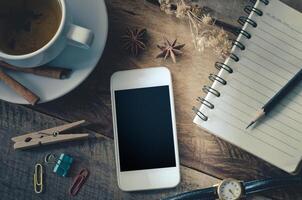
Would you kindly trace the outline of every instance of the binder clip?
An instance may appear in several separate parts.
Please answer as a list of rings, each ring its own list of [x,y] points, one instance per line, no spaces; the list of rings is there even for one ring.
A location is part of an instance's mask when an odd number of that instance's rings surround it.
[[[67,155],[63,154],[62,153],[56,162],[55,166],[53,170],[53,172],[60,176],[65,177],[66,177],[71,166],[73,162],[73,158]]]
[[[39,163],[38,162],[35,166],[35,169],[33,179],[34,189],[35,193],[37,193],[38,194],[43,192],[43,186],[44,188],[43,183],[43,166]]]
[[[76,196],[79,191],[82,187],[86,181],[89,175],[89,173],[88,169],[84,168],[86,169],[82,169],[80,172],[75,178],[69,190],[69,194],[72,196]]]

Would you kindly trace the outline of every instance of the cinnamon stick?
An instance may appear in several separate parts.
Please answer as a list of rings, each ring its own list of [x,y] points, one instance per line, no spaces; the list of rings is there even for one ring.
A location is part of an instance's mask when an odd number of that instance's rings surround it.
[[[34,105],[41,99],[35,94],[27,88],[20,83],[4,72],[0,69],[0,80],[1,80],[12,89],[19,95],[21,96],[31,104]]]
[[[64,79],[68,77],[71,71],[70,69],[63,68],[57,67],[53,67],[45,66],[33,68],[22,68],[11,65],[2,61],[0,61],[0,67],[2,67],[6,69],[11,70],[18,72],[28,73],[33,74],[50,78],[59,79]]]

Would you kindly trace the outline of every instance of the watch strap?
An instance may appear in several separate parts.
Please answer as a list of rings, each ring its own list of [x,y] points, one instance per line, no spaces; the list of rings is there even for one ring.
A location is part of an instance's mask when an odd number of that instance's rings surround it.
[[[195,190],[188,192],[176,195],[176,196],[166,198],[163,200],[215,200],[217,197],[217,187],[211,187],[203,189]]]
[[[259,192],[275,189],[284,187],[288,187],[297,184],[301,184],[302,182],[302,178],[299,176],[289,176],[291,177],[277,178],[272,178],[260,180],[251,181],[243,183],[245,190],[245,195],[247,195]]]

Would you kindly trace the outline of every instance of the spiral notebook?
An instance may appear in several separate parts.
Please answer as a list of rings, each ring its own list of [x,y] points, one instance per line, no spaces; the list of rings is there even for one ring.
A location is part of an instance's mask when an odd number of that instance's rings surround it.
[[[210,79],[214,82],[212,86],[204,86],[203,90],[207,93],[206,98],[199,98],[201,105],[200,109],[192,108],[196,113],[194,123],[223,139],[290,173],[296,173],[302,156],[302,83],[295,88],[266,118],[251,129],[245,129],[253,117],[256,111],[260,108],[298,72],[302,66],[302,14],[277,0],[258,0],[253,7],[248,5],[244,10],[250,13],[248,17],[240,17],[238,21],[243,25],[239,35],[234,44],[230,57],[223,63],[215,63],[216,67],[220,70],[218,75],[211,75]]]

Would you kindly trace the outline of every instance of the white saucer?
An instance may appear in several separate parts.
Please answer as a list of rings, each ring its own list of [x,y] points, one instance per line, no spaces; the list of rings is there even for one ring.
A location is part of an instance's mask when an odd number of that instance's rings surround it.
[[[92,47],[88,50],[86,50],[70,46],[65,49],[62,54],[48,65],[70,68],[74,71],[69,78],[65,80],[59,80],[41,77],[29,74],[8,72],[9,74],[28,88],[38,95],[41,99],[39,103],[47,102],[58,98],[68,93],[84,81],[96,66],[103,52],[107,38],[108,28],[108,17],[104,0],[73,0],[69,1],[66,1],[68,7],[71,11],[73,18],[73,22],[76,24],[93,30],[95,36]],[[28,104],[28,102],[16,94],[0,80],[0,99],[13,103],[24,104]]]

